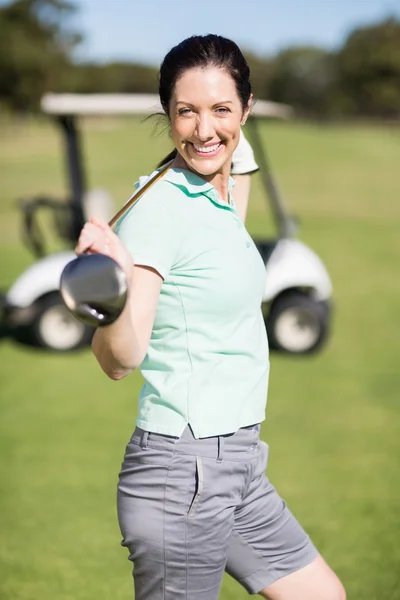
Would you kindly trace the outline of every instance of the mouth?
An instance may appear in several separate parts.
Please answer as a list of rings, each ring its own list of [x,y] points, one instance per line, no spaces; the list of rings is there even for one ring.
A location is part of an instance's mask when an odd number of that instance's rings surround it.
[[[216,156],[219,152],[223,146],[223,142],[219,142],[215,144],[204,145],[204,146],[192,143],[190,144],[195,154],[198,156],[210,158]]]

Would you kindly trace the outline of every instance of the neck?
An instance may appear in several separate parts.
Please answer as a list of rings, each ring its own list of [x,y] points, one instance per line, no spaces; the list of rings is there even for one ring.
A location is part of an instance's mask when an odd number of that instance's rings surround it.
[[[196,171],[187,164],[179,153],[173,162],[172,166],[177,168],[189,170],[215,187],[219,195],[220,199],[228,203],[229,199],[228,193],[229,187],[229,180],[231,165],[231,161],[223,166],[220,171],[209,175],[202,174]]]
[[[229,191],[229,186],[230,164],[226,169],[224,165],[223,171],[212,175],[212,176],[200,176],[213,185],[217,191],[219,195],[220,199],[228,203],[229,202],[228,189]]]

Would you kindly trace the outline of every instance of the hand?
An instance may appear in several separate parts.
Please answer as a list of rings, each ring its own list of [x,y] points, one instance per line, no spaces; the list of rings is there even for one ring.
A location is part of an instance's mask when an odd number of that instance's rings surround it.
[[[78,255],[85,253],[91,254],[100,253],[108,256],[115,260],[122,268],[125,271],[129,284],[132,280],[134,263],[131,255],[118,237],[107,224],[101,221],[95,217],[91,217],[89,221],[86,223],[81,231],[75,251]]]

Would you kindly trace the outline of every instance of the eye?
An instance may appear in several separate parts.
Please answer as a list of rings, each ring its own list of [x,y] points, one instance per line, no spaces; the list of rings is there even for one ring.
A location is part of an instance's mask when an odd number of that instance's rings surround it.
[[[181,116],[189,116],[192,112],[193,111],[189,108],[181,108],[180,110],[179,108],[178,114]]]
[[[227,107],[221,106],[216,108],[216,112],[221,115],[225,115],[229,113],[230,111]]]

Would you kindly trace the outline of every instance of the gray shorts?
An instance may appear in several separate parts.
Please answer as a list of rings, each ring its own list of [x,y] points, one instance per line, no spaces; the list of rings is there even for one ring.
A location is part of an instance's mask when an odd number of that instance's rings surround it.
[[[217,600],[224,571],[228,572],[250,593],[256,593],[281,578],[307,565],[318,555],[309,538],[266,477],[268,446],[259,439],[259,425],[228,435],[195,440],[188,426],[180,438],[145,432],[137,427],[127,447],[118,484],[118,516],[123,539],[122,545],[129,549],[129,559],[133,561],[135,600]]]

